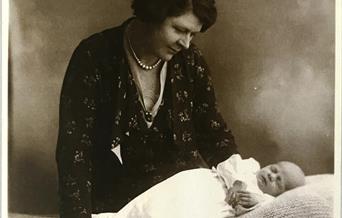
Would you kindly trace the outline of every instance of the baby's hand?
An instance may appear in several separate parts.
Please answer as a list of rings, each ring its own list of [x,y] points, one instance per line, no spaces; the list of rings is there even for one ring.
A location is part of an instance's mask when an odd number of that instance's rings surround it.
[[[236,197],[236,193],[234,189],[230,188],[228,191],[228,193],[226,197],[225,201],[234,208],[235,208],[237,204]]]
[[[239,190],[241,191],[237,191],[236,194],[237,204],[242,206],[246,208],[252,207],[259,203],[263,202],[265,200],[262,194],[252,193],[247,191]]]
[[[238,205],[238,199],[237,192],[240,191],[246,190],[247,186],[245,183],[239,180],[236,180],[233,184],[233,186],[232,187],[228,189],[228,192],[225,201],[234,208]]]

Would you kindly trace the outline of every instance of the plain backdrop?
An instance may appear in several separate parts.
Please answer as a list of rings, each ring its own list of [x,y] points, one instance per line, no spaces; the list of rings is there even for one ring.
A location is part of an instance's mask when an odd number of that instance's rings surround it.
[[[202,50],[210,67],[220,110],[233,132],[243,157],[253,157],[260,161],[262,165],[281,160],[288,160],[296,162],[301,165],[306,174],[333,173],[334,159],[334,38],[334,0],[328,0],[216,0],[219,16],[216,24],[205,33],[197,36],[195,42]],[[9,98],[9,203],[11,212],[40,213],[57,213],[57,175],[55,159],[55,151],[57,136],[59,95],[66,67],[73,50],[82,39],[96,32],[120,24],[132,14],[129,0],[58,0],[11,0],[10,5]]]

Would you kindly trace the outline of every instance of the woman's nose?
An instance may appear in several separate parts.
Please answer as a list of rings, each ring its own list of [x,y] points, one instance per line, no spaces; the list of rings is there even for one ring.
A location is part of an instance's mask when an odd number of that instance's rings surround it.
[[[192,38],[191,34],[187,34],[179,40],[179,44],[183,47],[182,48],[188,49],[190,45]]]

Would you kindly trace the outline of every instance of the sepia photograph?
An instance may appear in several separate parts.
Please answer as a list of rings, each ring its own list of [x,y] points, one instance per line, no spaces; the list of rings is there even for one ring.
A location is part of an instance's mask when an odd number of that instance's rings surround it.
[[[340,202],[340,167],[341,137],[336,135],[336,128],[340,129],[340,107],[340,100],[336,101],[340,88],[335,80],[341,76],[337,70],[336,11],[337,1],[329,0],[81,0],[68,1],[35,0],[13,0],[8,2],[8,42],[7,107],[8,113],[6,159],[7,199],[5,199],[9,218],[224,218],[234,217],[249,218],[261,217],[268,218],[298,217],[327,218],[338,217],[336,205]]]

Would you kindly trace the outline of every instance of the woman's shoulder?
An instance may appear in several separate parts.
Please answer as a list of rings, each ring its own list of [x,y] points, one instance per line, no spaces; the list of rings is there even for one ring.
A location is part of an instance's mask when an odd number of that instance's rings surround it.
[[[127,25],[134,17],[130,17],[119,25],[117,26],[111,27],[95,33],[86,38],[87,39],[82,40],[83,43],[93,45],[97,45],[103,42],[106,46],[111,45],[120,45],[122,46],[124,32],[125,28]]]
[[[99,32],[94,33],[84,39],[79,43],[79,47],[90,49],[92,50],[97,49],[101,49],[110,46],[114,46],[119,43],[122,33],[121,26],[116,26],[118,27],[114,27],[108,28]]]
[[[129,18],[120,25],[118,26],[110,27],[101,31],[94,33],[79,42],[78,49],[83,50],[85,50],[93,52],[98,53],[97,55],[105,54],[109,53],[111,54],[117,52],[122,52],[123,44],[123,38],[125,25],[133,18]]]

